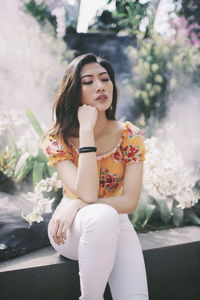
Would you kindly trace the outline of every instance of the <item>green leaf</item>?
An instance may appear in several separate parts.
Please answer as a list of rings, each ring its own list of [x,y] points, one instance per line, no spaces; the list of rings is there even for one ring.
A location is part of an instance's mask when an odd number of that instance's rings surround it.
[[[26,110],[26,115],[31,124],[38,135],[40,137],[42,137],[44,133],[44,132],[40,125],[38,121],[31,110],[27,109]]]
[[[159,209],[161,216],[162,221],[166,223],[168,223],[169,222],[171,218],[171,214],[169,209],[165,200],[156,200],[157,204],[158,202]]]
[[[145,227],[149,221],[151,217],[152,216],[154,211],[155,211],[156,207],[155,205],[151,204],[147,204],[146,207],[146,216],[145,220],[142,225],[142,227]]]
[[[30,154],[30,153],[25,152],[20,158],[16,166],[14,174],[15,179],[17,182],[22,181],[33,168],[33,165],[34,159]]]
[[[30,153],[26,152],[23,154],[22,155],[18,161],[15,168],[14,175],[16,177],[17,177],[21,169],[24,168],[25,164],[27,164],[27,161],[30,156]]]
[[[172,210],[173,216],[173,224],[178,227],[179,226],[181,226],[183,221],[183,218],[184,214],[183,209],[175,207],[174,206]]]
[[[52,177],[55,172],[55,169],[54,168],[47,165],[46,166],[48,172],[48,176],[46,177]]]
[[[133,224],[137,224],[137,225],[142,223],[142,221],[143,223],[146,217],[146,214],[145,205],[141,204],[139,204],[136,210],[133,212],[132,221]]]
[[[46,156],[43,152],[41,148],[39,148],[39,151],[37,157],[37,161],[47,163],[48,161]]]
[[[190,224],[195,225],[200,225],[200,219],[195,213],[192,209],[186,209],[185,212],[184,216],[188,222],[189,220],[190,222]]]
[[[37,185],[35,184],[37,183],[43,179],[44,163],[38,162],[34,162],[33,169],[32,177],[33,179],[33,186]]]
[[[14,153],[18,158],[19,152],[17,146],[15,142],[15,137],[12,127],[9,125],[7,125],[7,134],[8,148],[8,152]]]

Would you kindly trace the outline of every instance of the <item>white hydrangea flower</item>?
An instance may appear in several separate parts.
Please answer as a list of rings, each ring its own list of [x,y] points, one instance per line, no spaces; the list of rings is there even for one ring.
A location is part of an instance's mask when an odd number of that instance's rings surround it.
[[[158,200],[166,200],[171,197],[175,199],[179,203],[176,207],[181,207],[182,209],[191,207],[197,203],[199,195],[197,195],[193,192],[193,188],[196,181],[195,177],[187,171],[180,153],[175,147],[173,143],[169,140],[164,143],[159,141],[161,140],[156,137],[151,137],[153,138],[146,139],[145,144],[147,151],[146,155],[146,159],[144,163],[144,187],[150,195],[154,198]]]

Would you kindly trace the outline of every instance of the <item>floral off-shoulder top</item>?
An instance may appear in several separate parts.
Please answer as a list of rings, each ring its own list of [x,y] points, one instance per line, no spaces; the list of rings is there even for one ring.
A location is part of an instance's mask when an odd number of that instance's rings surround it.
[[[116,148],[109,152],[103,155],[97,156],[97,162],[99,173],[99,190],[98,197],[105,197],[118,196],[122,194],[123,190],[125,170],[127,165],[145,160],[145,147],[144,143],[143,134],[141,130],[129,121],[125,121],[121,130],[121,134],[120,141]],[[74,145],[69,142],[70,147],[66,146],[66,145],[61,137],[46,136],[43,147],[44,151],[47,156],[49,166],[55,166],[57,162],[67,160],[71,160],[78,168],[78,162],[79,154],[78,150]],[[65,185],[63,188],[63,194],[70,198],[79,198],[75,195]]]

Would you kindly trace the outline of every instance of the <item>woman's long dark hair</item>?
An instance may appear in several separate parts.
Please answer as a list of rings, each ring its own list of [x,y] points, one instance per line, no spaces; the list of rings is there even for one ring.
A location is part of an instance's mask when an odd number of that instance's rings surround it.
[[[95,62],[105,68],[108,73],[113,84],[113,90],[112,109],[108,109],[105,111],[107,119],[112,120],[116,120],[115,115],[116,111],[117,99],[117,88],[116,88],[114,71],[111,64],[103,58],[98,57],[91,53],[77,56],[68,66],[65,73],[63,78],[53,106],[53,114],[56,118],[55,123],[51,130],[48,133],[52,135],[60,135],[68,146],[68,137],[78,137],[79,127],[80,126],[77,115],[78,109],[81,104],[81,85],[80,74],[82,67],[86,64]]]

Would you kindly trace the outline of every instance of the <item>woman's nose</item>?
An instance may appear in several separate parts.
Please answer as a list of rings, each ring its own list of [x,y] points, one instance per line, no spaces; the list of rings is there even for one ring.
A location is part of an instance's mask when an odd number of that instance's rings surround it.
[[[96,88],[97,92],[104,91],[104,89],[103,85],[101,81],[98,81],[97,84]]]

